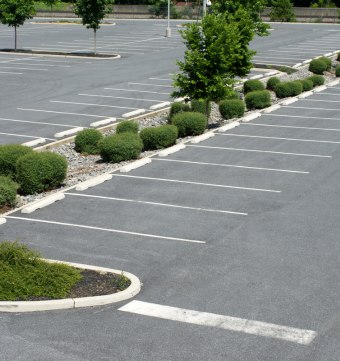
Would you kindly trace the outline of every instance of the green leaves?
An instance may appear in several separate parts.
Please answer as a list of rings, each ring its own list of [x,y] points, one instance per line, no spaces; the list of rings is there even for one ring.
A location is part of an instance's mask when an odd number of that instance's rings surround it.
[[[88,27],[86,28],[90,28],[97,31],[100,27],[100,22],[104,17],[104,16],[112,11],[113,0],[77,0],[74,6],[74,10],[75,14],[82,18],[82,23]]]
[[[24,24],[26,20],[33,17],[36,12],[33,4],[33,0],[0,0],[0,22],[9,26],[17,27]]]

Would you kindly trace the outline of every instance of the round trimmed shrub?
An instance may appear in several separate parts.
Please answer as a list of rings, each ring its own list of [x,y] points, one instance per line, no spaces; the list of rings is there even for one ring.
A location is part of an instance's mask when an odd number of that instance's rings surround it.
[[[312,81],[313,83],[314,88],[316,86],[320,86],[324,84],[325,80],[325,78],[321,75],[314,75],[308,78],[308,79]]]
[[[245,97],[245,102],[247,106],[248,109],[262,109],[267,107],[271,105],[271,99],[270,92],[266,90],[261,90],[257,91],[249,92]]]
[[[207,116],[209,116],[211,111],[211,105],[209,101],[201,99],[197,100],[198,99],[192,99],[191,102],[191,111],[201,113]]]
[[[138,158],[143,148],[143,144],[141,139],[138,134],[130,132],[126,132],[117,134],[103,138],[99,143],[100,154],[104,162],[116,163],[129,160]]]
[[[175,103],[172,103],[170,108],[169,119],[171,120],[174,115],[181,112],[190,111],[190,105],[185,103],[177,102],[173,102]]]
[[[325,61],[321,59],[313,59],[309,65],[309,70],[315,74],[323,74],[323,72],[327,70],[327,65]]]
[[[223,100],[239,99],[242,97],[240,97],[240,93],[238,91],[234,90],[230,92],[231,93],[227,95],[229,96],[226,96]]]
[[[247,80],[243,85],[243,93],[246,94],[250,92],[264,90],[265,88],[264,84],[261,81],[257,80]]]
[[[178,128],[178,136],[183,137],[202,134],[205,130],[207,125],[207,117],[201,113],[193,112],[183,112],[185,113],[180,113],[174,116],[172,120],[172,124]]]
[[[244,114],[245,108],[245,104],[242,100],[236,99],[232,99],[228,100],[224,100],[219,103],[219,109],[220,113],[224,119],[229,119],[233,118],[242,117]]]
[[[335,69],[335,73],[336,77],[340,77],[340,65],[337,65]]]
[[[17,180],[20,186],[19,192],[24,195],[37,193],[56,188],[62,184],[66,176],[67,170],[67,162],[65,158],[58,154],[50,152],[34,152],[34,153],[25,155],[17,160]]]
[[[14,182],[11,178],[4,176],[0,176],[0,207],[8,206],[11,207],[15,205],[16,197],[18,186],[18,184]]]
[[[139,128],[138,123],[132,120],[127,120],[119,123],[118,124],[116,127],[116,133],[119,134],[127,132],[129,132],[137,134]]]
[[[80,132],[79,132],[75,138],[75,150],[80,153],[94,154],[98,154],[99,152],[98,143],[103,137],[102,133],[99,130],[95,129],[85,129]]]
[[[0,145],[0,175],[7,176],[14,180],[16,179],[16,163],[19,158],[27,154],[33,153],[33,150],[31,148],[21,145],[9,144],[11,145]]]
[[[304,79],[299,81],[301,82],[303,89],[303,91],[309,91],[313,89],[313,82],[309,79]]]
[[[302,83],[299,81],[292,81],[288,82],[283,82],[276,85],[275,91],[276,95],[278,98],[282,98],[294,96],[301,94],[302,90]]]
[[[165,148],[174,145],[178,136],[178,130],[176,126],[172,125],[164,125],[157,127],[151,127],[143,129],[140,133],[140,136],[143,142],[144,150],[152,150]]]
[[[332,64],[332,60],[330,58],[323,56],[317,59],[324,61],[324,63],[325,63],[327,67],[326,69],[327,71],[331,70]]]
[[[279,84],[281,82],[279,78],[277,77],[272,77],[268,79],[266,86],[267,89],[270,90],[274,91],[277,84]]]

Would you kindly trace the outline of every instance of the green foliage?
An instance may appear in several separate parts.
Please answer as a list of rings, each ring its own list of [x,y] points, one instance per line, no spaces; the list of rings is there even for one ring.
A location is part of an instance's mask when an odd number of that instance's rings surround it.
[[[151,127],[143,129],[140,133],[140,136],[143,142],[144,150],[152,150],[165,148],[174,145],[178,136],[178,130],[176,126],[172,125],[164,125],[157,127]]]
[[[331,70],[332,64],[332,60],[330,58],[323,56],[319,58],[318,59],[323,61],[326,65],[327,66],[326,71],[327,71]]]
[[[59,1],[60,0],[43,0],[43,1],[45,4],[46,5],[50,7],[50,10],[52,10],[53,6],[57,5]]]
[[[172,124],[178,128],[178,133],[179,137],[183,137],[202,134],[205,130],[207,125],[207,117],[201,113],[191,112],[183,112],[175,115],[172,120]]]
[[[153,16],[159,17],[166,18],[168,13],[168,1],[166,0],[160,0],[162,1],[157,1],[154,5],[150,6],[148,10],[150,14],[155,15]],[[170,2],[170,15],[171,19],[177,19],[179,16],[174,5]]]
[[[297,81],[291,81],[287,82],[283,82],[278,84],[275,89],[276,96],[279,98],[282,98],[294,96],[301,94],[303,87],[301,82]]]
[[[316,86],[320,86],[324,84],[325,80],[325,78],[321,75],[314,75],[308,78],[308,79],[312,81],[313,83],[314,88]]]
[[[242,117],[244,114],[245,109],[245,105],[243,101],[239,99],[226,99],[228,100],[224,100],[219,103],[219,109],[220,113],[224,119],[229,119],[233,118]]]
[[[198,99],[192,99],[191,102],[191,111],[194,112],[198,112],[204,114],[205,114],[208,118],[211,112],[211,106],[210,101],[201,99],[197,100]]]
[[[115,284],[117,288],[121,291],[129,287],[131,283],[130,279],[124,275],[123,271],[120,275],[116,276],[115,280]]]
[[[257,80],[247,80],[243,85],[243,93],[246,94],[249,92],[255,91],[258,90],[264,90],[265,88],[264,84],[261,81]]]
[[[272,3],[272,10],[269,15],[270,15],[270,19],[273,21],[289,22],[296,21],[296,19],[293,8],[293,3],[289,0],[274,0]]]
[[[7,176],[16,181],[16,163],[19,158],[34,151],[30,148],[22,145],[11,144],[9,145],[0,145],[0,175]]]
[[[34,298],[46,298],[55,299],[67,297],[71,289],[82,277],[80,271],[66,265],[49,263],[43,260],[38,252],[31,250],[24,245],[16,242],[5,242],[0,243],[0,300],[5,301],[28,300]]]
[[[189,104],[179,102],[175,102],[171,104],[171,106],[169,116],[170,121],[174,115],[181,112],[186,111],[190,111],[191,109]]]
[[[74,6],[74,10],[75,14],[82,18],[82,24],[87,26],[87,28],[91,28],[95,31],[100,28],[100,22],[104,17],[104,16],[112,11],[113,0],[95,0],[97,1],[89,0],[76,0]]]
[[[340,77],[340,65],[337,65],[335,69],[335,73],[336,77]]]
[[[58,0],[54,3],[52,5],[54,11],[69,11],[72,7],[72,3],[65,3]],[[41,1],[34,1],[34,4],[36,11],[42,11],[51,10],[51,4],[49,4],[47,0],[47,2]]]
[[[11,180],[11,178],[3,176],[0,176],[0,208],[6,206],[7,206],[11,207],[15,205],[16,197],[18,186],[15,182]]]
[[[37,193],[59,187],[63,182],[66,176],[67,168],[67,161],[63,156],[50,152],[34,152],[19,158],[17,162],[17,181],[20,185],[19,192],[25,195]]]
[[[297,71],[296,69],[286,66],[280,66],[278,70],[281,70],[279,71],[284,72],[288,74],[288,75],[292,74]]]
[[[304,80],[300,80],[300,82],[302,85],[303,91],[309,91],[313,89],[313,82],[309,79],[302,79]]]
[[[99,152],[98,143],[103,137],[102,133],[99,130],[95,129],[84,129],[84,130],[78,133],[75,139],[75,149],[77,152],[91,154],[98,154]]]
[[[238,91],[234,90],[232,90],[223,100],[239,99],[240,99],[240,93]]]
[[[274,91],[277,84],[279,84],[281,82],[279,78],[277,77],[272,77],[268,79],[266,86],[267,89],[270,90]]]
[[[116,133],[118,134],[127,132],[131,132],[137,134],[139,129],[139,126],[137,122],[132,120],[128,120],[118,123],[118,124],[116,128]]]
[[[314,59],[310,62],[309,66],[309,70],[315,74],[323,74],[323,72],[327,70],[327,65],[325,61],[319,58],[318,59]]]
[[[105,162],[117,163],[123,161],[125,161],[138,158],[143,148],[143,144],[138,134],[130,132],[126,132],[106,137],[99,142],[100,155]]]
[[[250,92],[245,96],[245,102],[249,110],[254,109],[262,109],[267,107],[271,105],[271,99],[270,92],[266,90],[260,90],[256,91]]]
[[[340,61],[340,51],[337,55],[337,56],[336,60],[339,61]]]

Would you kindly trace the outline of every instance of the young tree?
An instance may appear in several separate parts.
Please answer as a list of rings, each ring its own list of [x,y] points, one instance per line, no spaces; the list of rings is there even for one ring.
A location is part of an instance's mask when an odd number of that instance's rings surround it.
[[[93,29],[94,33],[94,52],[96,55],[96,33],[100,26],[100,22],[104,17],[104,16],[112,11],[113,0],[76,0],[74,8],[75,14],[82,18],[82,24],[87,26],[87,28]]]
[[[53,6],[57,4],[59,1],[60,0],[43,0],[44,4],[48,6],[50,6],[52,12],[52,10]]]
[[[15,50],[17,50],[17,28],[22,25],[23,25],[26,20],[32,18],[36,13],[33,0],[0,0],[0,22],[7,25],[15,28]]]
[[[293,5],[290,0],[275,0],[277,1],[273,1],[272,7],[272,11],[270,13],[270,19],[273,21],[282,21],[288,22],[295,21],[295,15],[293,9]]]

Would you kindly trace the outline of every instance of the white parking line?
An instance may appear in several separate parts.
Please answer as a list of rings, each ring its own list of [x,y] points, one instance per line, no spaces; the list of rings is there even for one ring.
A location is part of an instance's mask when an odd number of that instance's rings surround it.
[[[253,123],[244,123],[243,125],[255,126],[272,127],[282,128],[293,129],[299,129],[314,130],[329,131],[333,131],[337,132],[340,131],[340,129],[327,128],[311,127],[293,126],[267,124]]]
[[[1,74],[5,74],[18,75],[22,75],[25,73],[14,72],[10,72],[0,71]]]
[[[168,92],[159,92],[151,91],[141,90],[129,89],[113,88],[107,87],[109,88],[104,88],[104,90],[114,90],[130,92],[134,92],[147,93],[154,94],[169,95],[172,93]]]
[[[307,154],[301,153],[277,152],[279,151],[258,150],[254,149],[235,148],[227,147],[208,146],[196,145],[192,145],[188,144],[185,146],[190,147],[197,147],[211,149],[225,150],[238,151],[250,152],[267,153],[273,154],[288,155],[296,156],[315,157],[328,158],[332,158],[332,156],[322,155]]]
[[[149,99],[137,98],[123,97],[106,95],[88,94],[80,93],[77,95],[82,96],[94,97],[105,98],[122,99],[131,100],[135,100],[149,102],[158,102],[161,100]]]
[[[276,114],[271,114],[267,116],[274,117],[272,116],[278,117],[295,118],[303,118],[308,120],[311,119],[325,120],[329,120],[340,121],[340,117],[339,119],[337,118],[320,117],[306,116],[290,115]],[[266,116],[266,114],[262,114],[265,116]]]
[[[317,99],[303,99],[306,101],[321,102],[335,103],[339,103],[340,101],[334,100]]]
[[[76,113],[68,112],[54,111],[37,109],[23,108],[17,108],[17,110],[30,111],[37,112],[52,113],[59,114],[83,116],[87,117],[102,118],[107,118],[112,116],[110,115],[96,115],[90,114]]]
[[[23,67],[9,66],[11,67],[0,66],[1,69],[5,69],[12,70],[10,69],[24,70],[41,71],[48,71],[48,69],[44,69],[30,68]]]
[[[68,67],[68,68],[72,66],[70,65],[57,65],[47,64],[42,65],[45,67]],[[37,64],[16,62],[16,65],[22,65],[37,66],[41,66],[41,64]]]
[[[168,81],[173,81],[173,79],[167,78],[156,78],[152,77],[148,79],[153,80]]]
[[[323,96],[334,95],[339,96],[340,94],[340,92],[338,93],[327,92],[324,92],[316,94],[319,96],[319,95]],[[333,88],[328,90],[331,90],[336,89],[340,91],[340,89],[339,88],[331,87]]]
[[[217,135],[223,136],[227,136],[246,137],[252,138],[269,139],[283,140],[292,141],[311,142],[320,143],[339,144],[340,144],[340,142],[332,141],[315,140],[307,139],[286,138],[282,137],[276,137],[251,135],[239,134],[226,134],[218,133]]]
[[[314,331],[296,328],[259,321],[203,312],[180,308],[133,300],[127,304],[117,309],[120,311],[169,320],[193,324],[203,326],[214,327],[230,331],[239,332],[257,336],[273,338],[308,346],[318,334]]]
[[[257,170],[272,171],[281,172],[292,173],[303,174],[309,174],[309,172],[292,170],[281,169],[269,168],[262,167],[244,166],[238,165],[224,164],[216,163],[200,162],[192,161],[180,160],[170,159],[154,158],[155,161],[173,162],[180,163],[192,164],[203,165],[234,168],[246,169]]]
[[[184,206],[172,204],[156,202],[145,201],[129,199],[122,198],[108,197],[91,195],[85,194],[81,194],[69,192],[66,193],[66,195],[76,196],[80,197],[84,197],[109,200],[124,202],[127,202],[143,204],[159,206],[166,207],[191,210],[208,212],[221,213],[240,215],[248,215],[247,213],[222,210],[205,208],[192,207],[188,206]]]
[[[177,183],[188,184],[204,186],[210,187],[225,188],[255,191],[266,192],[277,193],[281,193],[281,191],[277,190],[264,189],[258,188],[242,187],[238,186],[224,185],[207,183],[188,181],[178,180],[174,179],[160,178],[151,177],[137,176],[127,175],[117,174],[113,174],[113,176],[124,177],[139,179],[151,180],[165,182]]]
[[[74,105],[81,105],[90,106],[101,107],[116,108],[123,109],[136,110],[140,108],[126,107],[116,106],[108,105],[94,104],[88,103],[76,102],[62,101],[50,100],[51,103],[71,104]]]
[[[61,124],[55,123],[51,123],[35,121],[31,121],[21,120],[6,118],[0,118],[0,122],[2,120],[12,122],[27,123],[31,124],[44,125],[52,126],[63,127],[79,127],[76,125]]]
[[[129,82],[128,84],[135,85],[141,85],[150,86],[148,87],[153,86],[158,87],[173,88],[173,86],[163,85],[156,84],[142,83]]]
[[[10,133],[6,133],[0,132],[1,135],[5,135],[10,136],[19,137],[28,138],[39,139],[42,137],[38,136],[31,136],[20,134]],[[44,138],[50,140],[56,140],[53,138]]]
[[[340,109],[323,108],[306,107],[300,106],[283,106],[284,108],[301,109],[319,110],[323,110],[326,111],[326,110],[331,111],[339,111]],[[306,100],[308,99],[303,99]]]
[[[10,219],[14,219],[18,220],[27,221],[31,223],[37,222],[38,223],[52,224],[57,225],[69,227],[81,228],[90,230],[101,231],[116,233],[122,234],[133,235],[149,238],[160,239],[171,240],[183,242],[194,243],[204,244],[207,242],[198,240],[188,239],[158,235],[143,233],[134,232],[108,228],[97,227],[78,224],[68,223],[63,222],[51,221],[39,219],[28,218],[12,216],[7,216],[4,218]]]

